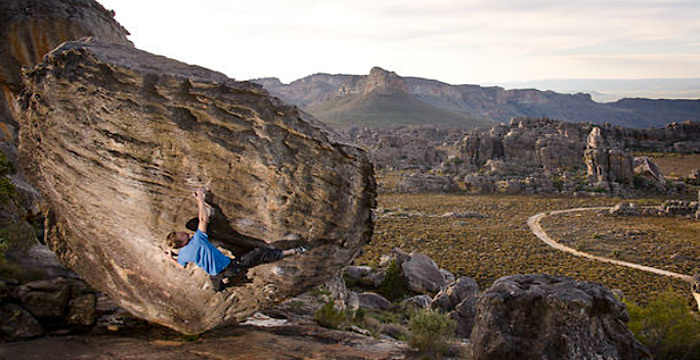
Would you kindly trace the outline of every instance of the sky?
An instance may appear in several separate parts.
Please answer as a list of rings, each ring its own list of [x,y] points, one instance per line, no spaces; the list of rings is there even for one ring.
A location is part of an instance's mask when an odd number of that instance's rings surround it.
[[[238,80],[276,76],[286,83],[316,73],[364,75],[377,65],[400,75],[434,79],[453,84],[493,84],[548,79],[609,79],[700,78],[700,1],[694,0],[324,0],[209,0],[190,1],[169,0],[97,0],[106,8],[116,11],[116,18],[131,34],[129,38],[140,49],[219,71]]]

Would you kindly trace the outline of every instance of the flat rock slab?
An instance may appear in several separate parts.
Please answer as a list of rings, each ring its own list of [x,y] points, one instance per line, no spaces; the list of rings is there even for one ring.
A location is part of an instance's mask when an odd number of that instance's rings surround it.
[[[116,336],[104,336],[94,337],[78,336],[45,338],[24,342],[0,344],[0,357],[9,359],[42,360],[46,359],[61,360],[108,358],[115,359],[166,360],[172,359],[195,360],[215,359],[228,360],[277,360],[300,359],[319,360],[328,359],[347,360],[364,359],[373,360],[404,359],[408,350],[405,344],[394,341],[380,340],[347,332],[326,329],[318,327],[295,325],[275,328],[242,327],[217,330],[216,334],[206,335],[194,341],[185,341],[179,338],[165,338],[158,340],[134,337]]]
[[[257,310],[298,294],[325,281],[349,263],[371,237],[376,192],[372,165],[362,150],[335,140],[333,135],[297,109],[271,97],[259,85],[231,80],[225,75],[118,44],[84,41],[65,43],[46,56],[43,62],[27,72],[20,124],[20,158],[30,178],[50,204],[51,214],[47,242],[61,260],[97,289],[107,292],[118,304],[138,316],[185,333],[199,333],[226,323],[236,323]],[[209,190],[207,201],[214,207],[210,235],[223,248],[237,255],[259,245],[287,248],[307,243],[312,249],[306,253],[252,268],[247,275],[249,280],[215,294],[206,273],[197,267],[181,268],[165,255],[164,240],[168,232],[180,230],[197,214],[191,191],[202,185]]]

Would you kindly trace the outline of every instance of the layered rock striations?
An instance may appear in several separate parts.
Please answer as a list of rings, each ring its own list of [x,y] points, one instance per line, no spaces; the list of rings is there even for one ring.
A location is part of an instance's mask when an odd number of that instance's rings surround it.
[[[373,224],[371,214],[375,201],[374,171],[363,150],[335,141],[332,135],[308,121],[297,109],[270,97],[259,85],[231,80],[222,74],[113,43],[86,41],[66,43],[46,56],[46,60],[27,73],[23,100],[20,155],[29,175],[50,204],[52,214],[47,241],[60,259],[98,289],[106,292],[124,308],[141,317],[186,333],[198,333],[222,324],[237,322],[258,309],[286,299],[328,279],[358,254],[361,245],[370,240]],[[306,243],[313,247],[306,253],[249,269],[246,281],[215,294],[205,271],[192,266],[182,269],[164,253],[163,239],[172,230],[184,230],[187,222],[197,214],[190,191],[204,185],[209,191],[208,201],[214,209],[212,236],[224,250],[239,253],[258,245],[286,248]]]
[[[338,125],[332,118],[320,117],[331,110],[338,112],[348,105],[337,100],[338,95],[366,93],[373,88],[383,93],[404,94],[403,102],[417,101],[448,113],[463,115],[462,126],[490,126],[489,122],[506,122],[515,117],[547,117],[575,123],[579,122],[606,123],[641,128],[691,120],[700,121],[700,100],[673,100],[625,99],[612,103],[600,103],[593,101],[590,95],[584,93],[568,94],[532,89],[518,89],[508,90],[497,86],[486,87],[475,85],[453,85],[434,80],[412,77],[401,77],[394,73],[375,67],[366,75],[344,75],[314,74],[285,85],[276,79],[261,79],[260,83],[273,93],[283,97],[333,125]],[[425,116],[422,125],[455,124],[436,117]],[[360,123],[348,116],[347,121],[356,125],[385,127],[386,123],[376,121]],[[366,104],[375,108],[388,105],[385,101]],[[411,124],[403,121],[403,125]]]
[[[0,3],[0,86],[4,96],[0,98],[0,121],[3,128],[0,132],[0,139],[13,141],[16,134],[16,122],[11,116],[9,107],[22,89],[21,67],[31,67],[37,64],[43,56],[64,41],[75,40],[88,36],[105,41],[126,44],[132,44],[127,38],[128,32],[113,19],[114,14],[108,11],[95,1],[91,0],[10,0]]]
[[[17,154],[18,123],[13,110],[17,109],[16,101],[23,89],[21,71],[22,67],[32,67],[38,63],[46,53],[65,41],[76,40],[87,36],[106,41],[132,45],[127,38],[128,32],[114,20],[114,13],[107,11],[94,0],[3,0],[0,4],[0,92],[0,150],[19,170]],[[32,187],[26,183],[20,170],[10,176],[18,195],[0,209],[0,227],[7,226],[5,219],[15,223],[30,214],[35,214],[39,211],[37,205],[41,203],[40,197]]]
[[[687,122],[660,128],[642,130],[608,126],[599,126],[588,123],[573,124],[546,118],[513,118],[508,125],[498,125],[486,130],[475,130],[420,127],[389,130],[353,129],[343,132],[346,136],[369,150],[379,169],[385,168],[436,173],[440,176],[415,175],[403,178],[393,189],[400,191],[442,191],[460,188],[475,192],[533,193],[542,192],[591,192],[610,191],[623,195],[631,192],[633,187],[661,192],[678,192],[678,186],[664,186],[665,178],[651,160],[642,158],[635,159],[626,151],[673,151],[679,143],[688,144],[700,128],[700,123]],[[644,186],[635,184],[634,179],[649,178]],[[700,152],[700,148],[690,148],[695,152]]]

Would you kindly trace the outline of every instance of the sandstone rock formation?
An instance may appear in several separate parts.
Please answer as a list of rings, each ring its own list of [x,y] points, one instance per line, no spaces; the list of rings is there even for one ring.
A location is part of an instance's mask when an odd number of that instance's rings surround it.
[[[371,210],[376,200],[372,166],[362,150],[339,142],[296,109],[268,96],[257,84],[236,82],[219,73],[157,56],[123,45],[98,42],[69,42],[50,53],[43,62],[27,73],[21,120],[21,156],[29,174],[51,206],[52,214],[47,241],[59,258],[96,288],[106,292],[122,306],[138,316],[185,333],[198,333],[226,323],[237,322],[262,307],[273,304],[329,279],[353,258],[372,235]],[[171,230],[184,230],[187,221],[196,214],[190,190],[205,185],[209,191],[208,201],[215,209],[211,233],[223,249],[238,253],[259,245],[286,248],[307,242],[313,248],[307,253],[250,269],[246,281],[217,294],[211,289],[207,275],[199,268],[182,269],[164,254],[163,239]]]
[[[88,36],[106,41],[132,45],[127,38],[128,32],[114,20],[114,14],[106,10],[94,0],[3,0],[0,4],[0,92],[0,151],[4,153],[11,162],[17,165],[17,143],[19,126],[13,111],[17,106],[16,101],[23,88],[21,73],[21,67],[32,67],[38,63],[46,53],[65,41],[78,39]],[[40,197],[32,187],[26,183],[21,171],[12,175],[12,181],[17,189],[18,196],[9,204],[0,208],[0,227],[7,225],[2,221],[5,217],[15,223],[28,213],[40,213],[37,204],[41,203]]]
[[[621,359],[632,360],[651,359],[650,355],[627,328],[625,322],[629,320],[624,304],[615,298],[611,291],[602,285],[546,275],[516,275],[501,278],[482,294],[477,306],[477,317],[471,336],[474,358],[478,360],[493,359],[503,360],[516,359]]]
[[[634,171],[635,175],[639,175],[651,180],[662,185],[664,185],[666,182],[665,178],[661,170],[652,160],[645,156],[635,157],[633,160]]]
[[[585,154],[585,160],[590,181],[597,184],[605,189],[610,190],[610,183],[619,183],[628,185],[632,184],[634,174],[632,161],[631,157],[621,150],[619,145],[613,143],[604,138],[599,127],[594,127],[589,134]]]
[[[22,88],[21,66],[31,67],[37,64],[45,54],[63,42],[69,40],[75,40],[88,36],[105,41],[126,44],[131,44],[127,38],[128,32],[114,20],[113,15],[94,0],[11,0],[0,3],[0,86],[4,96],[0,97],[0,140],[13,142],[16,136],[17,124],[11,115],[9,106],[13,103]]]

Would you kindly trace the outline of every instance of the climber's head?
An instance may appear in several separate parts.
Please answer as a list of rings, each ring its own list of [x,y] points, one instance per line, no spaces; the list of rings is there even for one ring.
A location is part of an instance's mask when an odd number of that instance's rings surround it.
[[[166,238],[166,244],[169,248],[178,249],[188,244],[190,238],[190,234],[186,232],[170,232]]]

